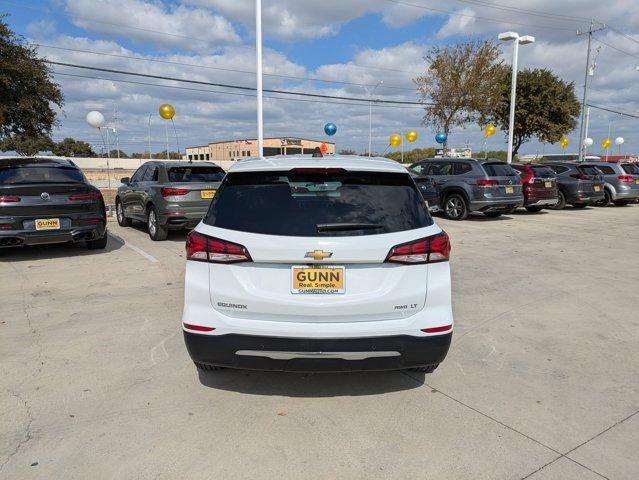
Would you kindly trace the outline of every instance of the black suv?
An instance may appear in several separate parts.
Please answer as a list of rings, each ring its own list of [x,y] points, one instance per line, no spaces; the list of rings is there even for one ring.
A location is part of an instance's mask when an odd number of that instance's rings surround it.
[[[497,217],[523,204],[524,200],[520,178],[511,166],[503,162],[491,159],[481,160],[463,158],[437,158],[423,160],[410,166],[411,170],[422,177],[427,177],[433,180],[439,192],[439,208],[449,220],[464,220],[470,212],[478,211],[489,217]]]
[[[552,169],[557,175],[557,181],[559,192],[559,198],[558,203],[550,208],[560,210],[569,204],[576,208],[584,208],[589,205],[605,200],[603,184],[603,176],[600,170],[593,166],[589,166],[572,162],[562,162],[556,163],[543,163]]]

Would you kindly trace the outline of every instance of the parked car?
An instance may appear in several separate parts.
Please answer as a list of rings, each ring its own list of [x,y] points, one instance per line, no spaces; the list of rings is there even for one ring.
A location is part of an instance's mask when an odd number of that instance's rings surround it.
[[[448,235],[434,222],[406,168],[389,159],[348,156],[311,157],[298,155],[241,160],[230,168],[204,219],[187,237],[184,310],[182,319],[186,348],[198,368],[208,370],[226,367],[253,369],[308,371],[417,369],[430,373],[444,360],[450,344],[453,328],[449,261],[450,245]]]
[[[558,203],[558,189],[556,177],[556,173],[546,165],[530,164],[511,164],[512,168],[519,173],[523,189],[524,201],[523,206],[530,212],[539,212],[545,207],[549,207]]]
[[[454,220],[464,220],[470,212],[479,211],[490,217],[497,217],[523,203],[522,187],[517,174],[508,164],[494,160],[480,160],[464,158],[437,158],[424,160],[411,165],[410,169],[422,176],[427,176],[433,180],[440,196],[439,206],[447,218]]]
[[[9,158],[0,161],[0,247],[5,247],[85,241],[88,249],[104,249],[107,245],[105,204],[101,192],[90,184],[82,172],[72,161],[37,158]]]
[[[439,195],[437,187],[432,178],[420,175],[416,172],[410,169],[407,169],[413,179],[424,199],[427,202],[430,212],[439,211]]]
[[[604,199],[603,180],[601,173],[596,167],[588,166],[582,164],[567,162],[560,162],[558,163],[544,163],[557,174],[558,192],[558,203],[551,208],[559,210],[565,208],[566,204],[570,204],[576,208],[584,208],[589,205],[595,204]]]
[[[131,178],[126,177],[121,179],[122,185],[118,189],[115,201],[117,219],[120,226],[129,227],[133,219],[145,222],[151,239],[157,241],[165,240],[169,230],[192,228],[201,221],[225,174],[222,168],[212,163],[204,162],[193,163],[181,162],[149,161],[140,166]]]
[[[583,165],[597,168],[602,174],[604,182],[603,186],[605,197],[598,205],[603,206],[608,206],[612,204],[619,206],[626,205],[639,199],[639,174],[635,173],[637,168],[634,164],[611,163],[601,161],[597,162],[588,162]]]

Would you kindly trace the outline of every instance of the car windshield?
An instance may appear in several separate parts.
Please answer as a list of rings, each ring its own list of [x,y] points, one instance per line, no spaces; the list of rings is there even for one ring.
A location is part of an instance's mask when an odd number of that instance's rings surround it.
[[[621,164],[622,168],[626,174],[635,175],[639,175],[639,165],[633,164]]]
[[[502,163],[487,163],[482,165],[488,176],[516,176],[516,173],[513,168],[509,165]]]
[[[80,170],[74,167],[66,166],[26,165],[13,165],[15,166],[0,167],[0,185],[5,184],[23,184],[46,183],[81,183],[85,182],[84,176]]]
[[[532,169],[536,177],[555,177],[556,173],[550,168],[546,166],[531,166]]]
[[[222,180],[225,175],[224,170],[219,167],[213,166],[185,166],[183,167],[173,167],[169,168],[168,173],[169,182],[185,183],[202,182],[217,182]]]
[[[204,223],[217,227],[246,232],[275,235],[313,237],[324,236],[349,236],[378,234],[416,229],[433,224],[432,220],[422,199],[408,173],[360,172],[350,172],[340,169],[300,169],[284,171],[229,173],[212,203]]]

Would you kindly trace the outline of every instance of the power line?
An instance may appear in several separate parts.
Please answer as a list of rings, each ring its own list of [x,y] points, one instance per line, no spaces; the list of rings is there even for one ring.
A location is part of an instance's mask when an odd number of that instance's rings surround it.
[[[125,75],[188,83],[249,91],[256,91],[255,87],[242,86],[238,85],[192,80],[133,72],[95,67],[83,65],[58,62],[42,59],[43,62],[48,64],[88,70]],[[329,99],[347,100],[365,102],[373,102],[377,104],[423,105],[425,103],[408,101],[392,100],[372,99],[357,97],[349,97],[321,94],[317,94],[274,89],[264,89],[263,92],[309,97]]]
[[[595,38],[594,41],[613,49],[623,54],[639,59],[639,55],[628,52],[603,41]]]
[[[590,18],[558,14],[535,10],[513,7],[501,4],[486,1],[476,0],[456,0],[456,1],[468,4],[490,8],[503,11],[547,18],[551,18],[564,19],[564,21],[568,21],[582,23],[590,20]]]
[[[248,97],[254,97],[257,95],[245,93],[232,92],[208,89],[202,89],[171,85],[165,85],[152,83],[102,77],[82,75],[72,74],[54,71],[54,74],[64,76],[79,78],[108,81],[137,85],[150,86],[161,88],[168,88],[180,90],[229,95]],[[315,103],[357,106],[367,106],[367,103],[353,103],[352,101],[342,102],[338,102],[322,100],[317,100],[271,96],[265,96],[264,98],[289,101],[294,101]],[[376,105],[381,108],[404,108],[421,109],[424,104],[418,105]],[[334,97],[338,99],[343,97]]]
[[[108,57],[128,59],[180,66],[184,66],[237,73],[241,73],[255,75],[255,71],[218,67],[166,60],[147,58],[137,56],[117,54],[113,54],[89,50],[49,45],[38,43],[30,43],[34,46],[59,50],[103,56]],[[352,82],[325,79],[317,77],[312,77],[296,76],[280,74],[272,74],[264,73],[264,76],[275,77],[307,81],[314,81],[366,87],[373,87],[377,84],[367,84]],[[380,88],[407,90],[414,91],[414,88],[382,84]]]
[[[626,34],[626,33],[608,25],[607,25],[609,29],[624,37],[629,40],[630,40],[635,43],[639,44],[639,40],[636,39],[630,35]]]
[[[433,8],[424,6],[425,5],[411,3],[400,0],[385,0],[388,2],[435,12],[448,15],[454,15],[464,17],[477,19],[492,22],[539,28],[574,32],[574,28],[569,28],[554,26],[529,24],[527,23],[510,21],[506,20],[467,14],[459,12]]]
[[[605,111],[612,113],[620,114],[620,115],[639,119],[639,115],[631,114],[629,113],[616,110],[605,107],[589,104],[586,106],[593,108]]]

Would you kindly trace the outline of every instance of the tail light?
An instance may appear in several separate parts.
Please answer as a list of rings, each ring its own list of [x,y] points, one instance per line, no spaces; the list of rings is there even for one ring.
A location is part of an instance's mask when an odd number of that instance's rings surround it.
[[[425,328],[421,329],[422,332],[429,333],[439,333],[447,331],[452,329],[452,324],[448,324],[450,325],[446,325],[437,327]]]
[[[210,327],[199,325],[183,323],[183,326],[187,329],[197,331],[209,332],[215,330],[215,328],[214,327]]]
[[[91,193],[86,193],[74,194],[69,197],[69,200],[74,201],[92,201],[101,200],[103,195],[99,192],[89,192]]]
[[[5,196],[0,196],[0,203],[14,203],[19,202],[21,201],[20,197],[16,196],[11,196],[3,195]]]
[[[620,175],[617,177],[620,182],[629,183],[633,183],[634,181],[634,177],[631,175]]]
[[[495,186],[499,184],[499,181],[494,179],[479,179],[476,181],[476,185],[484,187],[489,186]]]
[[[402,244],[396,246],[391,249],[385,261],[393,263],[410,264],[422,264],[442,262],[449,260],[451,247],[448,235],[444,231],[433,236]]]
[[[163,197],[174,196],[181,196],[186,195],[191,192],[190,191],[189,189],[179,188],[165,187],[161,188],[160,192]]]
[[[207,236],[191,230],[187,237],[186,248],[187,260],[215,263],[221,263],[225,264],[245,262],[251,262],[252,260],[248,251],[244,246],[223,240]]]

